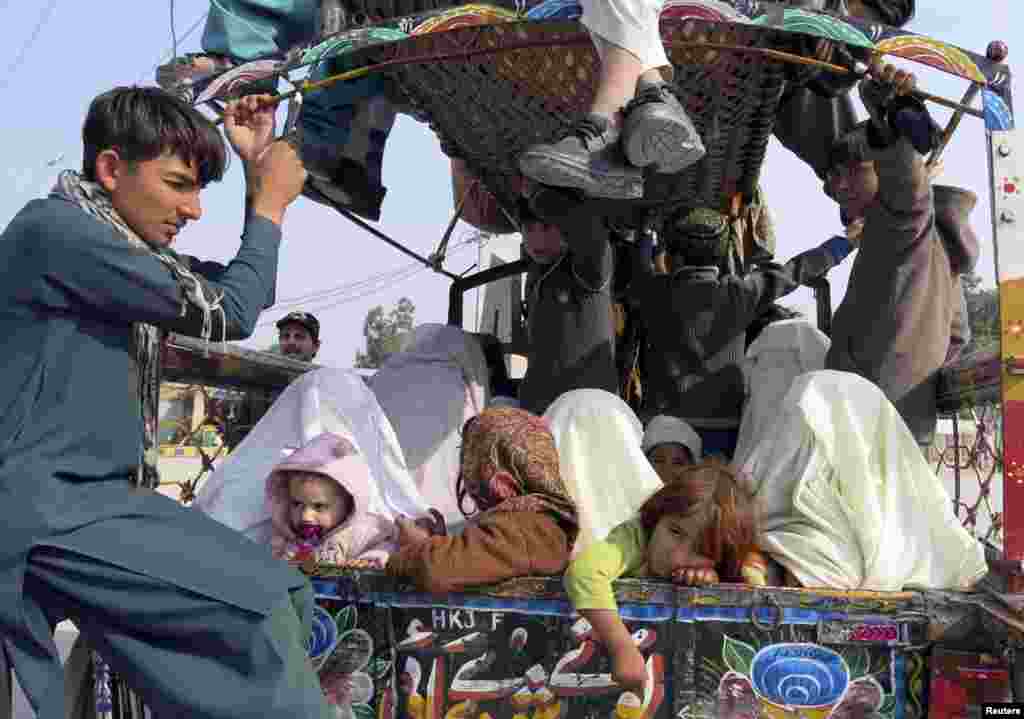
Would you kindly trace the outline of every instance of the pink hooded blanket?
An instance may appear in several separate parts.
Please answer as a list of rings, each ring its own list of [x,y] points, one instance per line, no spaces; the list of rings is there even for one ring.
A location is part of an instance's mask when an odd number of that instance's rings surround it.
[[[340,564],[353,560],[368,560],[382,566],[394,548],[394,524],[390,519],[370,511],[373,490],[370,467],[352,440],[333,433],[321,433],[278,464],[268,477],[266,484],[266,498],[271,517],[272,534],[271,544],[274,557],[293,560],[312,559],[322,564]],[[353,510],[338,526],[319,539],[307,539],[299,536],[289,521],[290,498],[287,484],[291,472],[313,473],[338,483],[353,499]]]

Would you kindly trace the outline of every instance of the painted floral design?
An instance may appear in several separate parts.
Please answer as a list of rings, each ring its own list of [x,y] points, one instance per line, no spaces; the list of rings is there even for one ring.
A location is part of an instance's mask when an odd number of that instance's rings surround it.
[[[754,719],[760,716],[773,716],[777,707],[806,707],[812,710],[807,714],[836,719],[893,719],[896,697],[887,693],[871,673],[870,655],[865,648],[849,647],[840,652],[810,643],[780,643],[767,645],[758,649],[743,641],[724,635],[721,660],[728,669],[719,679],[716,716],[722,719]]]
[[[730,670],[720,679],[718,691],[718,716],[722,719],[752,719],[757,716],[759,711],[758,702],[750,679],[746,676]]]
[[[786,643],[769,645],[758,651],[751,663],[750,675],[755,692],[763,699],[780,706],[805,707],[819,707],[837,704],[849,685],[849,668],[841,655],[830,649],[812,644]]]
[[[337,719],[371,719],[376,715],[370,704],[375,694],[375,679],[387,676],[392,663],[384,658],[373,659],[374,647],[372,637],[364,630],[356,627],[358,616],[356,606],[349,605],[332,614],[319,606],[314,609],[313,629],[310,645],[310,657],[319,676],[322,690],[328,702],[335,710]]]
[[[334,618],[327,612],[319,606],[314,606],[311,636],[309,650],[309,654],[315,668],[320,666],[337,644],[338,636],[338,630]]]
[[[845,695],[840,703],[830,715],[831,719],[871,719],[881,716],[879,712],[885,700],[885,694],[880,684],[872,677],[863,677],[850,683]]]

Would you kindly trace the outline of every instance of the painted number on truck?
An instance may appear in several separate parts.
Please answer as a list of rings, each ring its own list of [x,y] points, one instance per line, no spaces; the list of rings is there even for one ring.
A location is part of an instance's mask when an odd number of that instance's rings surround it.
[[[895,644],[905,641],[905,636],[901,625],[897,623],[874,623],[822,622],[819,626],[818,639],[819,643],[846,644]]]

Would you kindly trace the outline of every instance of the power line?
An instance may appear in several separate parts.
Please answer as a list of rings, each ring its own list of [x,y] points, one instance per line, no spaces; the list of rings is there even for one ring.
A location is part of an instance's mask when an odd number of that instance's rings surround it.
[[[284,308],[289,306],[319,301],[327,298],[360,290],[367,286],[388,280],[407,271],[409,264],[400,268],[377,273],[361,280],[332,287],[293,297],[283,299],[274,304],[274,308]]]
[[[344,294],[341,298],[327,304],[313,307],[307,307],[307,311],[315,313],[321,313],[364,298],[385,290],[400,282],[404,281],[430,269],[419,263],[412,263],[391,272],[388,281],[378,282],[376,286],[369,286],[363,291],[352,294]],[[475,235],[450,248],[450,254],[454,254],[477,242],[479,235]],[[275,324],[277,320],[264,320],[257,324],[257,328],[269,326]],[[356,283],[350,283],[350,285],[366,285],[367,281],[363,280]],[[283,309],[276,303],[272,309]],[[319,297],[321,301],[327,297]],[[331,290],[324,290],[325,294]],[[338,286],[343,288],[348,285]]]
[[[170,27],[172,42],[172,56],[177,58],[178,52],[178,42],[176,34],[175,21],[175,0],[170,0],[169,4],[170,22]]]
[[[316,302],[357,291],[373,284],[389,280],[393,277],[404,273],[411,267],[422,267],[417,262],[399,268],[378,273],[357,281],[343,284],[292,297],[282,299],[273,305],[275,309],[283,309],[289,306]],[[475,244],[482,245],[480,233],[475,233],[452,245],[448,251],[452,253],[468,245]]]
[[[176,48],[173,46],[170,48],[166,49],[155,64],[148,70],[142,72],[134,84],[138,84],[148,76],[152,77],[154,72],[158,69],[160,65],[168,59],[177,56]],[[175,45],[183,43],[201,26],[209,14],[207,10],[198,18],[192,24],[180,38],[175,38]]]
[[[30,50],[37,40],[46,24],[47,24],[57,4],[57,0],[50,0],[41,13],[37,22],[33,30],[19,52],[16,58],[7,69],[6,75],[2,85],[0,85],[0,90],[4,90],[8,85],[15,72],[18,70],[26,58]]]
[[[324,305],[309,306],[305,304],[304,309],[314,313],[320,313],[383,291],[428,269],[417,263],[411,263],[393,274],[389,281],[380,283],[376,286],[372,286],[359,293],[346,295],[339,299]],[[275,324],[277,320],[267,320],[257,323],[257,328]],[[281,317],[288,313],[283,312]],[[275,305],[274,309],[279,309]]]

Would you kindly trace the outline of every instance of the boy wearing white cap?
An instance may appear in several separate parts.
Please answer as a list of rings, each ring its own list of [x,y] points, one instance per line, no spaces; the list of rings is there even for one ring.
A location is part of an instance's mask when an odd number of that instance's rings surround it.
[[[702,443],[698,434],[687,422],[677,417],[666,415],[658,415],[650,420],[646,428],[642,442],[642,449],[661,480],[667,484],[674,480],[677,473],[686,467],[702,460]]]

